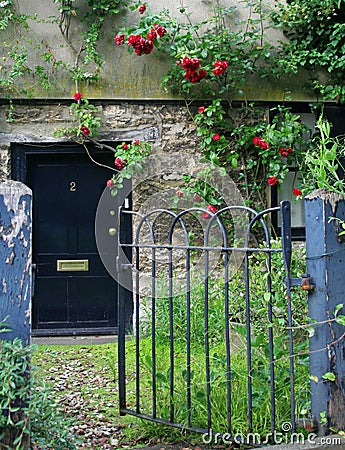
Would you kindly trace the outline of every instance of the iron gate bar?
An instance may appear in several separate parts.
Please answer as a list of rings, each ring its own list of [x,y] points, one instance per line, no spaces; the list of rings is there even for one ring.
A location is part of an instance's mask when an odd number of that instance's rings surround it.
[[[276,429],[275,384],[275,369],[274,346],[273,326],[269,326],[268,329],[269,349],[270,359],[270,380],[271,402],[271,433],[273,434]],[[273,324],[273,314],[272,295],[271,264],[272,260],[271,256],[272,252],[271,245],[271,240],[268,229],[264,225],[266,244],[269,250],[266,259],[268,267],[267,287],[267,291],[270,294],[267,306],[267,312],[269,324]],[[264,214],[271,212],[285,211],[287,214],[291,214],[290,206],[290,202],[282,201],[279,207],[276,207],[266,210],[254,217],[248,227],[249,231],[254,223]],[[286,226],[282,226],[282,229],[286,236],[290,233],[290,243],[291,241],[291,221],[289,230]],[[281,250],[284,256],[283,245]],[[289,209],[285,208],[287,203]],[[291,262],[291,257],[290,259],[289,265]]]
[[[230,345],[230,326],[228,318],[230,313],[229,308],[229,251],[223,251],[224,257],[224,278],[225,282],[224,289],[224,312],[225,334],[226,368],[226,385],[227,419],[227,431],[230,435],[232,431],[231,410],[231,368]],[[216,220],[221,230],[223,239],[223,247],[227,248],[229,244],[225,228],[221,220]],[[212,216],[206,228],[204,246],[208,248],[208,240],[212,224],[215,219]],[[220,211],[215,215],[217,219],[222,212]],[[209,265],[205,263],[205,268]]]
[[[210,251],[212,250],[221,252],[224,251],[231,251],[243,253],[247,252],[250,253],[282,253],[282,248],[258,248],[252,247],[254,248],[238,247],[216,247],[218,246],[212,247],[194,246],[178,245],[168,245],[158,244],[154,245],[137,243],[133,243],[131,244],[121,244],[122,247],[130,248],[134,248],[151,249],[149,248],[172,250],[176,249],[187,250],[189,249],[194,250],[205,250]]]
[[[137,310],[135,328],[136,360],[135,364],[136,390],[136,407],[134,411],[126,405],[125,344],[123,337],[125,328],[119,324],[119,376],[120,410],[121,414],[129,414],[156,422],[199,433],[206,433],[211,430],[212,422],[210,363],[209,320],[209,252],[220,251],[224,258],[224,302],[226,362],[226,392],[228,433],[232,434],[231,403],[231,365],[229,312],[229,253],[233,251],[243,253],[245,258],[247,362],[248,428],[251,433],[253,429],[252,366],[252,345],[250,315],[250,297],[249,256],[256,253],[266,253],[268,273],[267,282],[267,291],[271,294],[267,306],[267,317],[270,325],[273,321],[272,300],[271,259],[272,253],[283,253],[286,277],[285,281],[288,299],[290,391],[291,424],[295,427],[294,370],[292,319],[292,311],[290,286],[301,285],[297,280],[290,278],[291,248],[291,235],[290,206],[289,202],[282,202],[280,207],[272,208],[258,213],[250,208],[238,206],[224,208],[215,214],[200,208],[191,208],[179,214],[163,209],[154,210],[141,217],[134,243],[119,242],[119,248],[136,251],[135,265],[136,279],[135,301]],[[207,421],[207,429],[192,425],[191,336],[191,251],[201,250],[205,252],[204,277],[205,370],[206,382]],[[170,336],[169,359],[170,366],[169,389],[170,400],[169,409],[169,420],[157,416],[157,376],[156,353],[156,281],[157,277],[156,252],[160,249],[168,250],[169,293],[169,316],[170,320],[169,331]],[[184,250],[186,267],[186,385],[187,425],[178,423],[175,419],[174,385],[175,381],[174,315],[173,308],[174,293],[173,280],[173,250]],[[151,326],[152,388],[152,414],[147,414],[141,411],[140,396],[140,337],[139,314],[140,303],[139,278],[140,249],[151,249],[152,264],[151,269],[151,303],[152,307]],[[219,217],[222,212],[236,210],[244,211],[254,216],[250,221],[246,229],[244,247],[229,246],[223,223]],[[183,216],[193,212],[206,211],[210,217],[205,234],[203,247],[191,245]],[[264,216],[280,209],[283,234],[282,248],[271,248],[271,239]],[[271,423],[272,433],[276,428],[274,354],[274,347],[272,326],[268,326],[268,337],[270,361]],[[150,218],[158,214],[169,214],[172,218],[168,236],[168,244],[157,244]],[[259,221],[265,234],[265,248],[249,247],[249,239],[252,228]],[[209,234],[212,224],[216,220],[223,237],[223,246],[209,246]],[[185,235],[186,245],[172,245],[172,238],[177,222],[181,225]],[[151,244],[139,243],[141,230],[145,223],[150,231]],[[239,442],[248,443],[246,439],[232,435],[233,439]],[[121,210],[120,214],[135,213]],[[219,432],[219,437],[225,434]],[[120,346],[123,351],[121,355]]]
[[[152,359],[152,392],[153,412],[153,416],[155,419],[157,412],[157,403],[156,398],[157,394],[156,377],[156,338],[155,340],[156,332],[156,299],[156,251],[153,247],[152,252],[152,274],[151,281],[152,285],[151,304],[151,313],[152,317],[151,322],[151,335],[152,345],[151,349]]]
[[[252,413],[253,404],[252,399],[252,362],[251,323],[250,318],[251,314],[250,309],[250,288],[249,265],[249,252],[245,252],[246,294],[246,319],[247,341],[247,355],[248,377],[248,414],[249,430],[251,434],[253,432]],[[270,279],[271,261],[271,241],[269,232],[266,223],[263,219],[263,216],[269,213],[279,211],[281,207],[277,207],[268,209],[256,214],[251,220],[247,227],[245,238],[245,244],[248,249],[250,233],[255,224],[259,219],[265,234],[267,254],[266,259],[268,266],[267,291],[270,295],[270,300],[272,292]],[[270,381],[271,403],[271,432],[273,433],[276,427],[275,396],[274,358],[274,352],[273,331],[271,325],[268,328],[269,349],[270,359]],[[271,301],[269,301],[267,306],[269,323],[272,324],[272,308]]]
[[[166,214],[176,218],[176,214],[166,209],[157,209],[141,217],[137,230],[135,241],[136,243],[136,306],[137,314],[139,314],[140,303],[139,280],[140,267],[139,266],[140,256],[139,249],[143,247],[139,243],[140,233],[142,227],[145,223],[148,227],[152,244],[150,245],[152,257],[151,278],[152,282],[151,297],[151,306],[152,310],[151,323],[151,338],[152,342],[151,349],[152,373],[152,417],[156,419],[157,409],[157,384],[156,361],[156,347],[155,330],[156,326],[155,313],[156,306],[155,303],[156,299],[155,295],[156,277],[156,263],[155,250],[162,247],[155,245],[156,240],[154,230],[148,217],[159,214]],[[170,316],[170,405],[170,422],[174,422],[174,350],[173,327],[173,305],[172,300],[173,296],[170,296],[169,308]],[[140,414],[140,348],[139,344],[140,340],[140,328],[139,320],[136,320],[136,412]],[[183,224],[180,222],[184,231],[187,237],[187,231]],[[173,277],[169,275],[169,280]]]
[[[208,321],[209,313],[208,306],[209,274],[208,272],[209,250],[215,250],[215,247],[208,247],[209,234],[214,220],[216,220],[218,225],[221,230],[223,239],[223,245],[220,250],[222,251],[228,247],[228,242],[225,228],[218,216],[225,210],[221,210],[216,213],[208,213],[210,218],[204,234],[204,244],[201,250],[205,251],[204,296],[204,315],[205,337],[205,354],[206,358],[205,362],[206,382],[207,414],[208,427],[210,430],[212,426],[211,411],[211,395],[210,372],[209,332],[209,326]],[[227,369],[226,373],[227,395],[227,412],[228,432],[231,433],[231,391],[230,368],[230,333],[228,317],[229,311],[228,284],[228,280],[225,286],[225,314],[226,356],[226,365]],[[181,220],[183,216],[192,212],[200,212],[200,208],[190,208],[178,214],[172,222],[168,235],[168,243],[171,244],[174,230],[177,221]],[[187,361],[190,351],[190,333],[187,332]],[[188,234],[186,234],[187,248],[189,253],[190,243]],[[187,307],[187,321],[190,314],[190,301]],[[225,264],[226,272],[225,277],[228,277],[228,264]],[[190,371],[190,360],[187,364],[187,371]],[[190,417],[190,408],[188,405],[188,417]],[[187,292],[190,296],[190,283]],[[187,270],[186,276],[189,276],[189,270]],[[228,252],[225,253],[228,261]],[[229,211],[232,207],[224,209]],[[187,397],[188,395],[188,384],[187,386]],[[242,208],[247,211],[248,209],[244,207]],[[190,426],[190,419],[187,424]],[[170,278],[172,281],[172,274]]]
[[[231,369],[230,346],[230,326],[228,318],[230,317],[229,302],[229,256],[228,252],[224,252],[224,274],[225,284],[224,288],[225,300],[224,314],[225,316],[225,327],[226,349],[226,377],[227,399],[227,417],[228,433],[231,433],[232,428],[231,413]]]
[[[169,309],[170,327],[169,331],[170,335],[170,375],[169,379],[170,387],[170,398],[169,396],[170,404],[169,408],[170,410],[170,421],[174,423],[174,370],[175,366],[174,353],[174,331],[173,300],[173,286],[172,282],[173,278],[172,250],[172,249],[172,247],[169,251]]]
[[[190,428],[191,424],[191,318],[190,314],[191,304],[190,288],[191,290],[190,275],[190,250],[186,250],[186,305],[187,309],[186,320],[186,335],[187,341],[186,358],[187,368],[186,366],[187,384],[187,423]]]

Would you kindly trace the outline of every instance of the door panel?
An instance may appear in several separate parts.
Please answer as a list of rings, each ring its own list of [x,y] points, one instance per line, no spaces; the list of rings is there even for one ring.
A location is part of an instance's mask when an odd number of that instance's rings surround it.
[[[36,154],[27,155],[27,177],[26,182],[33,191],[33,261],[36,265],[32,326],[34,334],[46,334],[45,330],[49,330],[49,334],[62,334],[83,330],[83,333],[112,333],[117,331],[117,283],[106,271],[98,254],[95,238],[95,216],[98,203],[107,179],[112,175],[110,170],[94,164],[85,153]],[[72,270],[64,264],[64,271],[59,270],[60,261],[88,261],[88,270]],[[113,154],[97,155],[97,160],[111,166],[113,162]],[[118,206],[114,198],[114,209]],[[116,238],[112,243],[116,246]]]

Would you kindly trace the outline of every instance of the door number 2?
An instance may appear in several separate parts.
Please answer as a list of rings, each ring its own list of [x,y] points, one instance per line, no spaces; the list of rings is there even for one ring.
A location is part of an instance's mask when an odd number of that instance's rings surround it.
[[[76,183],[75,181],[71,181],[70,184],[70,192],[75,192],[76,190]]]

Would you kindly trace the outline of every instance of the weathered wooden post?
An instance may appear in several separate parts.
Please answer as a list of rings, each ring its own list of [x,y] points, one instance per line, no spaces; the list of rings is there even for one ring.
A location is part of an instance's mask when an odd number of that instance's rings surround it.
[[[30,330],[31,322],[30,318],[31,302],[31,219],[31,190],[22,183],[14,181],[7,181],[0,184],[0,308],[0,321],[8,317],[7,322],[12,331],[0,334],[0,339],[12,340],[16,337],[20,338],[24,344],[28,344],[30,340]]]
[[[345,242],[337,235],[341,229],[339,220],[329,220],[334,217],[345,221],[345,198],[321,188],[305,198],[305,216],[307,256],[307,270],[316,289],[308,294],[309,317],[315,322],[313,325],[314,333],[310,338],[311,409],[313,417],[321,435],[326,433],[329,428],[340,430],[345,430],[345,326],[337,322],[335,315],[345,315],[345,306],[337,311],[338,305],[345,304]]]
[[[1,345],[1,341],[12,341],[16,338],[20,338],[24,346],[30,343],[31,307],[31,238],[32,234],[31,217],[31,190],[20,182],[12,181],[0,183],[0,322],[5,319],[10,331],[0,332],[0,349],[7,348]],[[0,429],[0,446],[6,448],[16,448],[20,444],[22,449],[29,448],[30,438],[28,434],[24,432],[24,425],[29,419],[26,412],[22,408],[27,400],[18,393],[18,397],[12,397],[6,407],[0,413],[10,417],[11,421],[4,429]],[[19,373],[7,396],[12,389],[12,394],[25,388],[19,383],[28,383],[30,378],[28,373]],[[16,353],[14,349],[10,356],[16,355],[17,360],[25,357],[29,357],[29,353]],[[15,370],[15,366],[6,370]]]

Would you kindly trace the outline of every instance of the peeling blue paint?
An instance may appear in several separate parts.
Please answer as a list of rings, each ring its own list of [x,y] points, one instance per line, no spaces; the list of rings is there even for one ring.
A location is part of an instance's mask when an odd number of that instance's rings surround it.
[[[7,322],[12,330],[11,332],[1,333],[0,338],[11,340],[18,336],[26,344],[30,342],[31,290],[31,234],[32,230],[31,215],[31,195],[28,188],[20,182],[7,182],[0,184],[0,226],[0,321],[8,316]]]
[[[316,289],[308,294],[309,316],[314,323],[314,334],[310,338],[310,373],[313,378],[311,382],[311,411],[315,421],[322,432],[321,413],[326,412],[329,427],[340,429],[345,428],[345,350],[344,327],[333,320],[336,307],[344,302],[345,293],[344,282],[345,245],[337,237],[337,223],[328,219],[335,216],[341,220],[345,220],[345,201],[335,197],[331,203],[332,193],[322,192],[313,198],[313,194],[307,197],[305,203],[307,262],[307,270]],[[332,372],[335,376],[335,381],[328,381],[323,379],[323,375],[328,372]],[[338,314],[345,314],[345,307],[339,310]]]

